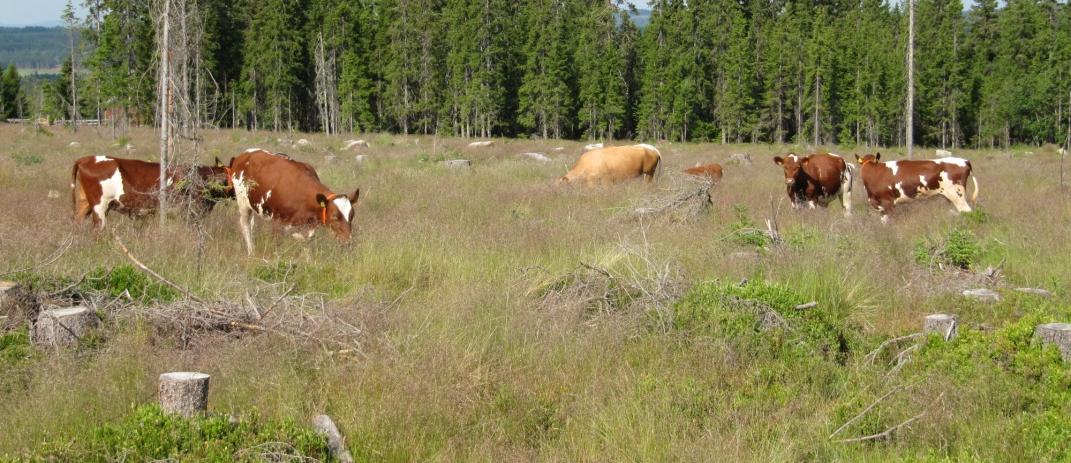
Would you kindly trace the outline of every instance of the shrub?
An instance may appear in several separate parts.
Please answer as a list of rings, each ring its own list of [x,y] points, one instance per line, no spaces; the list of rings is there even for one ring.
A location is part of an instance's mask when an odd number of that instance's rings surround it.
[[[113,297],[119,297],[125,292],[129,293],[130,297],[136,300],[148,301],[173,301],[177,296],[176,292],[171,288],[162,284],[150,281],[147,277],[132,266],[124,264],[110,269],[98,268],[86,276],[86,282],[81,286],[85,289],[104,292]]]
[[[42,460],[96,462],[125,461],[155,461],[162,460],[185,461],[302,461],[309,459],[327,461],[329,457],[325,439],[308,429],[301,428],[289,421],[267,421],[254,414],[232,423],[226,416],[216,415],[187,419],[163,413],[156,404],[137,407],[125,420],[115,424],[107,424],[85,433],[68,442],[50,442],[40,447]]]
[[[734,241],[740,244],[755,246],[762,248],[770,244],[771,240],[769,236],[761,230],[757,228],[755,224],[749,216],[747,207],[742,205],[734,205],[734,210],[737,220],[729,224]]]
[[[948,232],[944,238],[936,242],[929,240],[920,240],[915,244],[915,260],[922,265],[944,264],[964,269],[969,269],[981,255],[983,250],[976,237],[971,231],[961,228],[954,228]]]
[[[43,156],[36,154],[31,154],[12,154],[11,156],[17,165],[23,167],[30,166],[42,163],[44,160]]]

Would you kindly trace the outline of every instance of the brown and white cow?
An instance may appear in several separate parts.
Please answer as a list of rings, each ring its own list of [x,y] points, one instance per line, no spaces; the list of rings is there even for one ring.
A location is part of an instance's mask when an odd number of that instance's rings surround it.
[[[773,157],[774,163],[783,167],[787,193],[794,208],[799,208],[806,203],[809,208],[813,209],[818,205],[825,207],[834,199],[839,197],[844,208],[846,217],[851,215],[851,196],[854,168],[838,155],[829,153],[817,153],[801,157],[792,152],[784,157]]]
[[[326,226],[341,240],[346,241],[350,238],[355,214],[354,206],[359,196],[359,189],[348,195],[334,193],[321,182],[315,170],[308,164],[292,160],[285,156],[258,149],[251,149],[232,159],[226,170],[234,191],[240,215],[240,227],[249,255],[253,254],[252,230],[254,214],[272,221],[275,229],[297,229],[293,236],[297,238],[311,238],[318,226]]]
[[[721,165],[716,163],[704,164],[697,163],[694,167],[689,168],[683,171],[685,174],[709,179],[715,182],[720,181],[723,176],[723,170]]]
[[[638,144],[629,146],[619,146],[596,149],[583,153],[573,168],[564,176],[558,180],[564,183],[583,182],[588,185],[607,184],[643,176],[648,183],[652,181],[661,163],[661,156],[659,150],[650,144]]]
[[[112,210],[131,216],[140,216],[155,212],[158,206],[160,167],[158,163],[104,156],[86,156],[76,160],[72,169],[72,199],[75,221],[79,223],[92,214],[94,223],[99,228],[105,227],[107,211]],[[224,169],[215,167],[174,165],[168,168],[167,183],[171,189],[170,193],[177,193],[179,201],[189,201],[194,213],[201,214],[209,212],[215,203],[230,196],[226,183]]]
[[[976,178],[972,177],[972,166],[968,160],[954,157],[946,157],[930,160],[905,160],[880,162],[880,153],[855,156],[861,165],[861,174],[870,205],[881,213],[881,221],[887,224],[889,215],[896,204],[937,195],[941,195],[948,199],[959,212],[968,212],[972,210],[966,198],[966,183],[969,177],[974,183],[974,191],[970,202],[976,202],[978,193],[978,183]]]

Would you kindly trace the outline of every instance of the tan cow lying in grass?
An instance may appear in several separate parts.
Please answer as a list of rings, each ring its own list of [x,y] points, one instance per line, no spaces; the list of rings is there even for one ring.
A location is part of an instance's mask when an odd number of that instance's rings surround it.
[[[608,184],[643,176],[648,183],[652,181],[661,163],[661,155],[656,147],[646,144],[640,144],[629,146],[621,146],[598,149],[583,153],[576,164],[560,181],[564,183],[582,182],[587,185]]]

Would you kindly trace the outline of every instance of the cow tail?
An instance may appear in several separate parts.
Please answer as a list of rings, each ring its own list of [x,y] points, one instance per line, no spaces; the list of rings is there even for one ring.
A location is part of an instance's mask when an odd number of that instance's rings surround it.
[[[850,193],[852,189],[852,185],[854,180],[855,174],[855,167],[853,164],[846,162],[845,165],[845,169],[842,173],[841,177],[842,185],[846,187],[847,191]]]
[[[81,187],[79,179],[79,165],[76,161],[73,166],[71,176],[71,191],[72,209],[73,213],[77,214],[78,210],[78,192]]]
[[[658,161],[656,165],[655,171],[652,176],[652,178],[660,178],[664,169],[662,157],[660,151],[656,148],[652,146],[652,148],[656,154]]]
[[[977,203],[977,199],[979,191],[979,189],[976,175],[972,175],[971,178],[973,182],[974,186],[974,191],[972,195],[971,202],[975,204]]]

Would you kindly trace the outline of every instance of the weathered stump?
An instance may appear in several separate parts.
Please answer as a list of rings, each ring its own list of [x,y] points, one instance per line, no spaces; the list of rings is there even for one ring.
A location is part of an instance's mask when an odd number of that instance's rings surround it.
[[[159,378],[158,395],[161,408],[165,413],[176,414],[186,417],[190,417],[203,412],[207,410],[210,375],[196,372],[172,372],[161,374]]]
[[[1045,344],[1054,344],[1058,347],[1065,362],[1071,360],[1071,323],[1048,323],[1036,326],[1034,336],[1039,339]]]
[[[330,455],[342,463],[353,463],[353,457],[345,446],[344,440],[336,425],[328,415],[316,415],[313,419],[313,426],[317,433],[327,438]]]
[[[955,315],[941,314],[934,314],[925,316],[923,324],[923,332],[927,334],[932,333],[939,334],[945,340],[950,340],[956,336],[957,323]]]
[[[32,329],[33,342],[40,348],[61,348],[73,346],[91,330],[99,326],[100,321],[95,312],[83,306],[70,307],[70,308],[46,310],[39,313]]]
[[[471,166],[471,161],[464,159],[454,159],[443,161],[445,166],[452,169],[463,169],[467,168]]]

